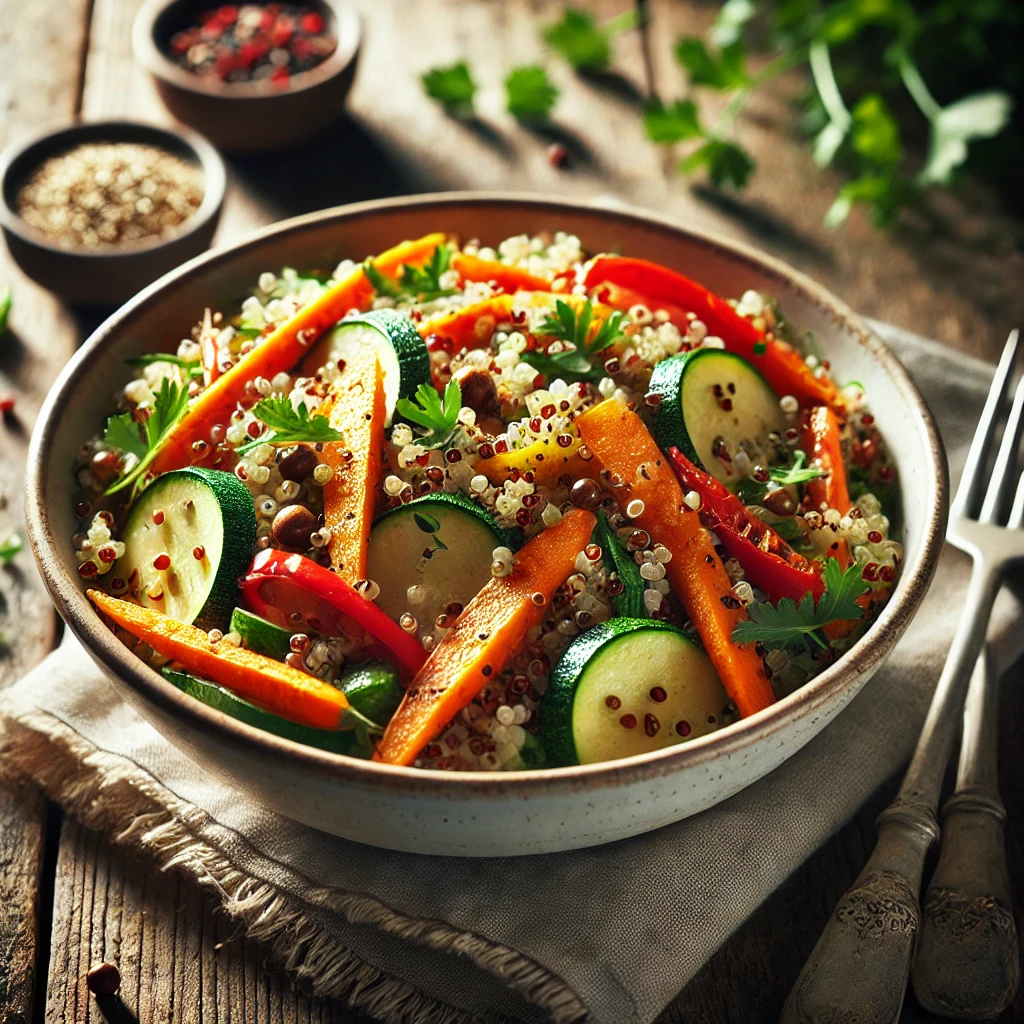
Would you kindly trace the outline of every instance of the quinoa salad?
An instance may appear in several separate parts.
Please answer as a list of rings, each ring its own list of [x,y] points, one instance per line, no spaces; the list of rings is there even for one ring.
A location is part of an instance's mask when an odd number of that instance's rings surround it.
[[[186,694],[252,726],[328,751],[400,765],[443,770],[516,770],[606,761],[690,741],[768,707],[828,667],[860,637],[889,597],[900,566],[898,486],[861,384],[832,378],[829,364],[767,294],[721,297],[677,271],[643,259],[584,251],[585,240],[563,233],[508,238],[493,247],[436,233],[335,269],[264,271],[246,298],[201,311],[187,339],[154,338],[78,458],[74,546],[89,599],[133,652]]]

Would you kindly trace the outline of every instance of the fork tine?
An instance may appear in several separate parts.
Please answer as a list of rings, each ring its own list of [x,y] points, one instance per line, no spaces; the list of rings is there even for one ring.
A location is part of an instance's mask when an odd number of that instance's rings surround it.
[[[1016,492],[1009,517],[1008,526],[1011,529],[1019,529],[1024,521],[1024,473],[1022,473]]]
[[[994,523],[999,513],[1008,477],[1014,470],[1017,464],[1017,457],[1024,421],[1024,376],[1017,384],[1013,402],[993,468],[979,518],[981,523]]]
[[[977,506],[982,483],[981,478],[986,455],[991,445],[1000,408],[1006,396],[1019,345],[1019,331],[1015,329],[1008,338],[1002,354],[969,450],[960,484],[950,510],[950,518],[967,514]]]

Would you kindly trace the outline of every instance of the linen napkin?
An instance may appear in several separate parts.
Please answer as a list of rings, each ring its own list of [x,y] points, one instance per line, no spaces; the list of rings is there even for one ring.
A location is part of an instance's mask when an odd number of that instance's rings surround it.
[[[956,622],[968,568],[966,558],[947,550],[926,603],[889,661],[828,729],[770,776],[701,815],[629,841],[565,854],[523,858],[450,860],[379,851],[301,826],[208,778],[127,705],[72,639],[1,697],[3,760],[8,770],[28,773],[84,823],[190,877],[266,945],[269,957],[315,994],[334,996],[390,1024],[456,1024],[541,1021],[645,1024],[653,1019],[739,924],[909,756]],[[877,324],[912,374],[938,418],[956,478],[991,378],[991,367]],[[990,633],[998,666],[1007,667],[1024,646],[1018,600],[1004,591]]]

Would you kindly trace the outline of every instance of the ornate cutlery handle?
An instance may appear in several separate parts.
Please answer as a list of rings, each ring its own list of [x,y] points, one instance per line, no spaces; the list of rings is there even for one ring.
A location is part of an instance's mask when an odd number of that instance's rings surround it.
[[[1020,954],[1005,853],[1004,830],[1005,812],[998,795],[996,757],[998,684],[983,653],[971,682],[964,717],[964,733],[956,792],[945,805],[942,817],[942,840],[939,860],[924,901],[922,930],[913,970],[914,991],[923,1007],[939,1014],[960,1019],[985,1020],[998,1016],[1013,1001],[1020,979]]]
[[[854,885],[843,895],[790,993],[782,1013],[781,1024],[889,1024],[898,1020],[904,997],[919,919],[918,896],[924,859],[939,830],[932,814],[924,808],[895,804],[880,815],[876,848]]]

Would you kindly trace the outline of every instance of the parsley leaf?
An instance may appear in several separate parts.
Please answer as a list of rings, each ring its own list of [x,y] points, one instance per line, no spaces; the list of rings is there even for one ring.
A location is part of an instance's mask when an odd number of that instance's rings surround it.
[[[739,190],[745,186],[756,165],[752,158],[740,147],[734,143],[715,138],[710,138],[683,160],[680,166],[683,171],[688,174],[701,169],[706,169],[712,184],[718,187],[728,184]]]
[[[507,111],[520,120],[541,120],[547,117],[557,101],[559,91],[550,81],[544,69],[536,64],[514,68],[505,80]]]
[[[396,401],[396,412],[409,421],[426,429],[430,433],[414,442],[428,449],[441,447],[449,441],[458,424],[458,416],[462,406],[461,387],[457,381],[449,380],[442,396],[429,384],[420,384],[412,400],[403,398]]]
[[[384,276],[369,259],[364,262],[363,270],[378,296],[397,298],[410,297],[424,302],[444,296],[454,294],[454,289],[446,289],[441,286],[440,278],[449,269],[451,258],[451,248],[446,244],[437,246],[426,264],[422,267],[403,265],[397,281]]]
[[[745,67],[745,50],[742,43],[737,41],[720,48],[717,53],[711,51],[700,37],[683,37],[678,42],[675,49],[676,60],[686,69],[691,86],[703,85],[720,91],[747,87],[751,83]]]
[[[7,328],[8,319],[12,303],[12,293],[9,286],[0,285],[0,336],[6,332]]]
[[[806,454],[801,450],[796,450],[793,463],[787,467],[772,467],[769,471],[770,479],[784,486],[797,485],[802,484],[825,475],[824,471],[812,468],[805,468]]]
[[[0,545],[0,565],[8,565],[13,559],[23,548],[23,542],[21,536],[16,533],[11,533]]]
[[[782,598],[775,607],[769,602],[758,602],[747,606],[748,618],[737,623],[731,637],[735,643],[749,643],[760,642],[766,646],[784,648],[805,645],[811,650],[812,643],[824,649],[828,647],[828,640],[819,632],[823,627],[835,621],[860,618],[865,612],[855,601],[869,590],[869,585],[863,580],[860,566],[852,565],[844,572],[837,560],[830,558],[825,561],[824,570],[825,591],[816,605],[812,594],[806,593],[798,604],[790,598]]]
[[[130,485],[136,484],[143,476],[165,440],[173,429],[184,416],[188,407],[188,393],[187,388],[165,377],[161,381],[147,416],[141,425],[135,423],[130,412],[108,418],[103,438],[106,443],[138,458],[137,464],[126,473],[122,473],[106,490],[107,495],[115,493]]]
[[[648,138],[657,143],[667,145],[703,136],[703,132],[696,105],[692,100],[679,100],[667,108],[658,101],[653,101],[645,106],[643,113],[644,128]]]
[[[271,431],[237,448],[237,453],[243,454],[264,443],[274,444],[317,443],[343,440],[343,435],[331,427],[327,416],[311,414],[304,403],[295,408],[289,396],[273,396],[259,400],[253,408],[253,414]]]
[[[560,21],[547,27],[543,34],[545,41],[558,52],[577,70],[603,70],[611,63],[611,51],[608,38],[590,13],[582,9],[567,7]]]
[[[538,336],[550,336],[573,347],[556,352],[526,351],[521,359],[548,377],[561,377],[569,383],[579,380],[598,381],[604,374],[603,368],[592,364],[591,357],[606,349],[623,336],[622,326],[623,314],[618,311],[613,312],[602,323],[592,339],[588,340],[593,314],[592,303],[588,299],[578,313],[564,300],[556,299],[556,315],[549,315],[535,331]]]
[[[455,116],[468,117],[472,115],[474,97],[477,87],[466,61],[460,61],[450,66],[433,68],[422,75],[421,80],[427,96],[442,104],[446,111]]]

